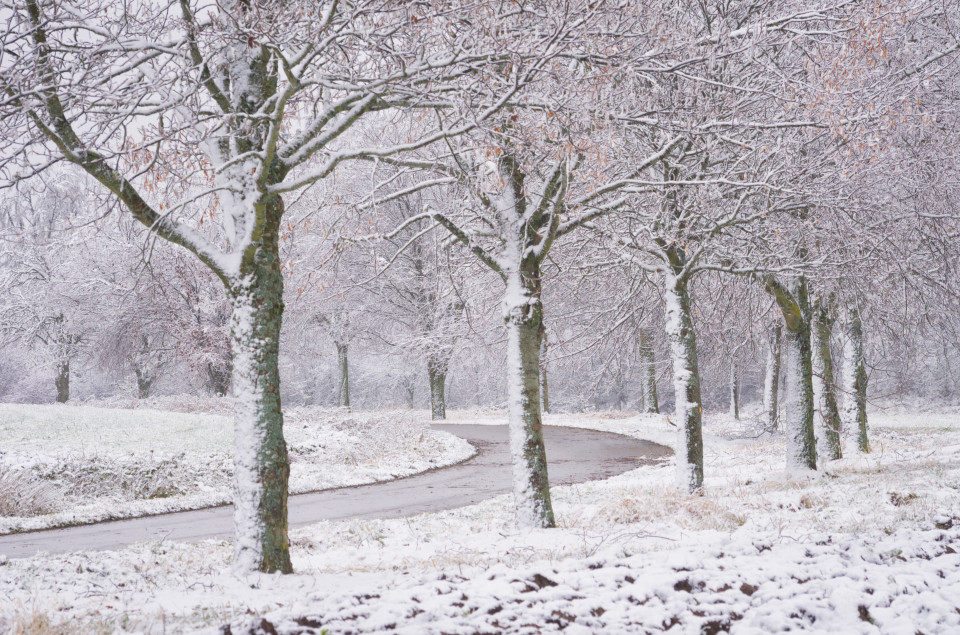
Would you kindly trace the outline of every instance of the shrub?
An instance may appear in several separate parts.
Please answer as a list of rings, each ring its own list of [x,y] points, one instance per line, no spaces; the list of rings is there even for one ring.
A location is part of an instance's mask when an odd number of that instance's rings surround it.
[[[59,492],[51,484],[44,482],[28,471],[14,469],[7,466],[0,465],[0,516],[18,516],[25,517],[42,515],[56,511],[59,506],[60,498]]]

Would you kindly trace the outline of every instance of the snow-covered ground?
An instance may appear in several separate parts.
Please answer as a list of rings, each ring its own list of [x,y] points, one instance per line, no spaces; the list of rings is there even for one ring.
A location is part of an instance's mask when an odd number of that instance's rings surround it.
[[[834,462],[812,478],[784,475],[784,439],[746,436],[750,427],[708,417],[706,427],[706,489],[703,496],[688,496],[675,490],[672,463],[640,468],[606,481],[553,489],[560,529],[520,531],[513,527],[508,496],[461,509],[396,520],[325,522],[291,532],[295,574],[236,576],[229,569],[230,545],[222,540],[197,544],[149,543],[110,553],[80,553],[7,561],[0,569],[0,632],[41,626],[52,632],[102,631],[244,633],[533,633],[562,631],[566,633],[720,632],[767,633],[787,630],[832,633],[960,633],[960,416],[956,415],[872,415],[873,455]],[[611,430],[669,443],[674,432],[662,416],[548,416],[548,423]],[[488,413],[452,413],[453,422],[504,421],[503,417]]]
[[[0,404],[0,534],[28,530],[203,507],[229,502],[231,498],[232,459],[232,425],[229,400],[164,400],[152,403],[166,410],[86,406]],[[291,491],[295,493],[387,480],[464,460],[473,454],[473,447],[453,435],[428,429],[423,412],[351,413],[331,409],[295,408],[285,412],[285,432],[291,458]],[[173,412],[173,406],[187,412]]]

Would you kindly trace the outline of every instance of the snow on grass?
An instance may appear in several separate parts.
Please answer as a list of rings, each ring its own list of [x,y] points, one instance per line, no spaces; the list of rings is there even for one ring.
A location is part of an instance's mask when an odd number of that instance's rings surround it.
[[[745,438],[749,427],[723,418],[708,418],[705,429],[706,481],[704,496],[689,496],[673,487],[672,462],[640,468],[605,481],[553,488],[558,530],[515,530],[509,494],[465,508],[403,519],[325,522],[290,532],[295,576],[235,575],[229,571],[230,543],[145,543],[116,552],[42,556],[0,564],[0,607],[0,627],[31,620],[104,631],[217,633],[228,622],[232,633],[358,633],[595,632],[767,633],[787,630],[854,633],[948,633],[960,630],[960,459],[957,452],[960,416],[879,415],[871,422],[875,454],[836,461],[812,477],[798,478],[785,473],[785,440],[781,437]],[[670,442],[676,431],[660,416],[548,415],[547,423],[609,430]],[[493,413],[452,413],[454,421],[498,420]]]
[[[0,534],[214,505],[230,502],[232,470],[232,418],[219,414],[200,414],[142,409],[122,409],[85,406],[0,405]],[[285,429],[291,460],[291,493],[298,493],[386,480],[461,461],[473,453],[473,448],[457,437],[428,429],[421,413],[358,413],[316,408],[293,408],[286,412]],[[207,409],[222,412],[225,407],[216,405]]]

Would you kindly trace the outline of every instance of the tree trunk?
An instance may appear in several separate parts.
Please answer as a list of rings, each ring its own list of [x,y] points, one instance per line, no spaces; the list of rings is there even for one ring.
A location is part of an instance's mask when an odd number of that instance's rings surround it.
[[[787,454],[787,470],[816,469],[816,444],[814,428],[814,400],[812,374],[810,314],[807,296],[806,279],[800,278],[789,290],[770,276],[766,287],[776,300],[782,312],[786,329],[786,416]]]
[[[280,268],[277,230],[282,212],[282,201],[267,205],[267,213],[275,222],[268,221],[253,246],[245,251],[239,278],[228,282],[228,293],[231,304],[231,343],[233,358],[233,389],[235,401],[234,458],[234,516],[236,531],[235,566],[240,571],[292,572],[288,546],[287,504],[289,473],[287,449],[283,434],[278,355],[283,309],[283,280]]]
[[[513,486],[517,523],[529,527],[556,527],[550,494],[547,464],[542,432],[540,383],[540,354],[544,330],[539,275],[537,270],[529,272],[512,271],[508,274],[504,305],[504,316],[508,338],[507,352],[510,443],[513,467]]]
[[[338,358],[338,377],[337,400],[337,406],[350,409],[349,379],[348,358],[348,343],[336,343]]]
[[[740,420],[739,409],[739,394],[740,390],[738,369],[735,362],[731,362],[730,366],[729,383],[729,416],[736,420]]]
[[[55,378],[55,385],[57,393],[56,399],[57,403],[66,403],[69,398],[70,366],[69,360],[60,360],[57,364],[57,374]]]
[[[428,373],[430,388],[431,410],[431,420],[444,420],[446,416],[445,383],[447,368],[447,364],[432,359],[428,361]]]
[[[137,379],[138,399],[144,399],[149,398],[155,379],[146,369],[138,365],[134,370]]]
[[[540,374],[540,383],[542,410],[545,414],[550,412],[547,369],[546,362],[547,348],[546,337],[544,334],[541,347]]]
[[[218,397],[223,397],[228,394],[230,386],[232,374],[232,362],[225,364],[222,368],[213,363],[207,362],[207,372],[208,384],[214,395]]]
[[[640,332],[640,352],[643,376],[642,405],[645,412],[650,413],[660,413],[657,389],[657,380],[655,362],[655,357],[652,334],[645,328]]]
[[[819,414],[817,418],[817,428],[818,454],[826,460],[836,460],[842,458],[840,439],[841,424],[836,395],[832,355],[830,345],[832,333],[833,320],[827,307],[816,306],[812,335],[813,357],[813,382],[816,408]]]
[[[763,406],[769,429],[774,430],[779,427],[779,381],[781,369],[781,342],[782,328],[779,324],[770,330],[764,386],[764,397]]]
[[[691,492],[701,490],[703,482],[702,410],[696,341],[691,311],[691,303],[686,279],[668,273],[665,284],[666,320],[666,332],[671,348],[674,375],[675,407],[676,424],[679,428],[676,456],[678,470],[677,479],[680,486]]]
[[[844,406],[842,416],[843,425],[851,436],[855,435],[857,450],[863,454],[871,451],[868,436],[866,405],[867,376],[863,351],[863,343],[862,324],[858,307],[854,306],[850,308],[846,322],[846,336],[844,344],[843,384],[844,398]]]

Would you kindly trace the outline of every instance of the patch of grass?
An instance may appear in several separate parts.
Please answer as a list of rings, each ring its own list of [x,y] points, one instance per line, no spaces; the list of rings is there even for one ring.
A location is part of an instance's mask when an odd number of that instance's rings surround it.
[[[0,631],[8,635],[73,635],[76,631],[75,627],[65,622],[58,622],[45,613],[33,609],[16,611],[8,618],[0,617]]]
[[[60,492],[52,485],[39,479],[29,471],[20,470],[0,465],[0,516],[15,516],[28,517],[41,515],[54,512],[60,507],[61,499]]]

